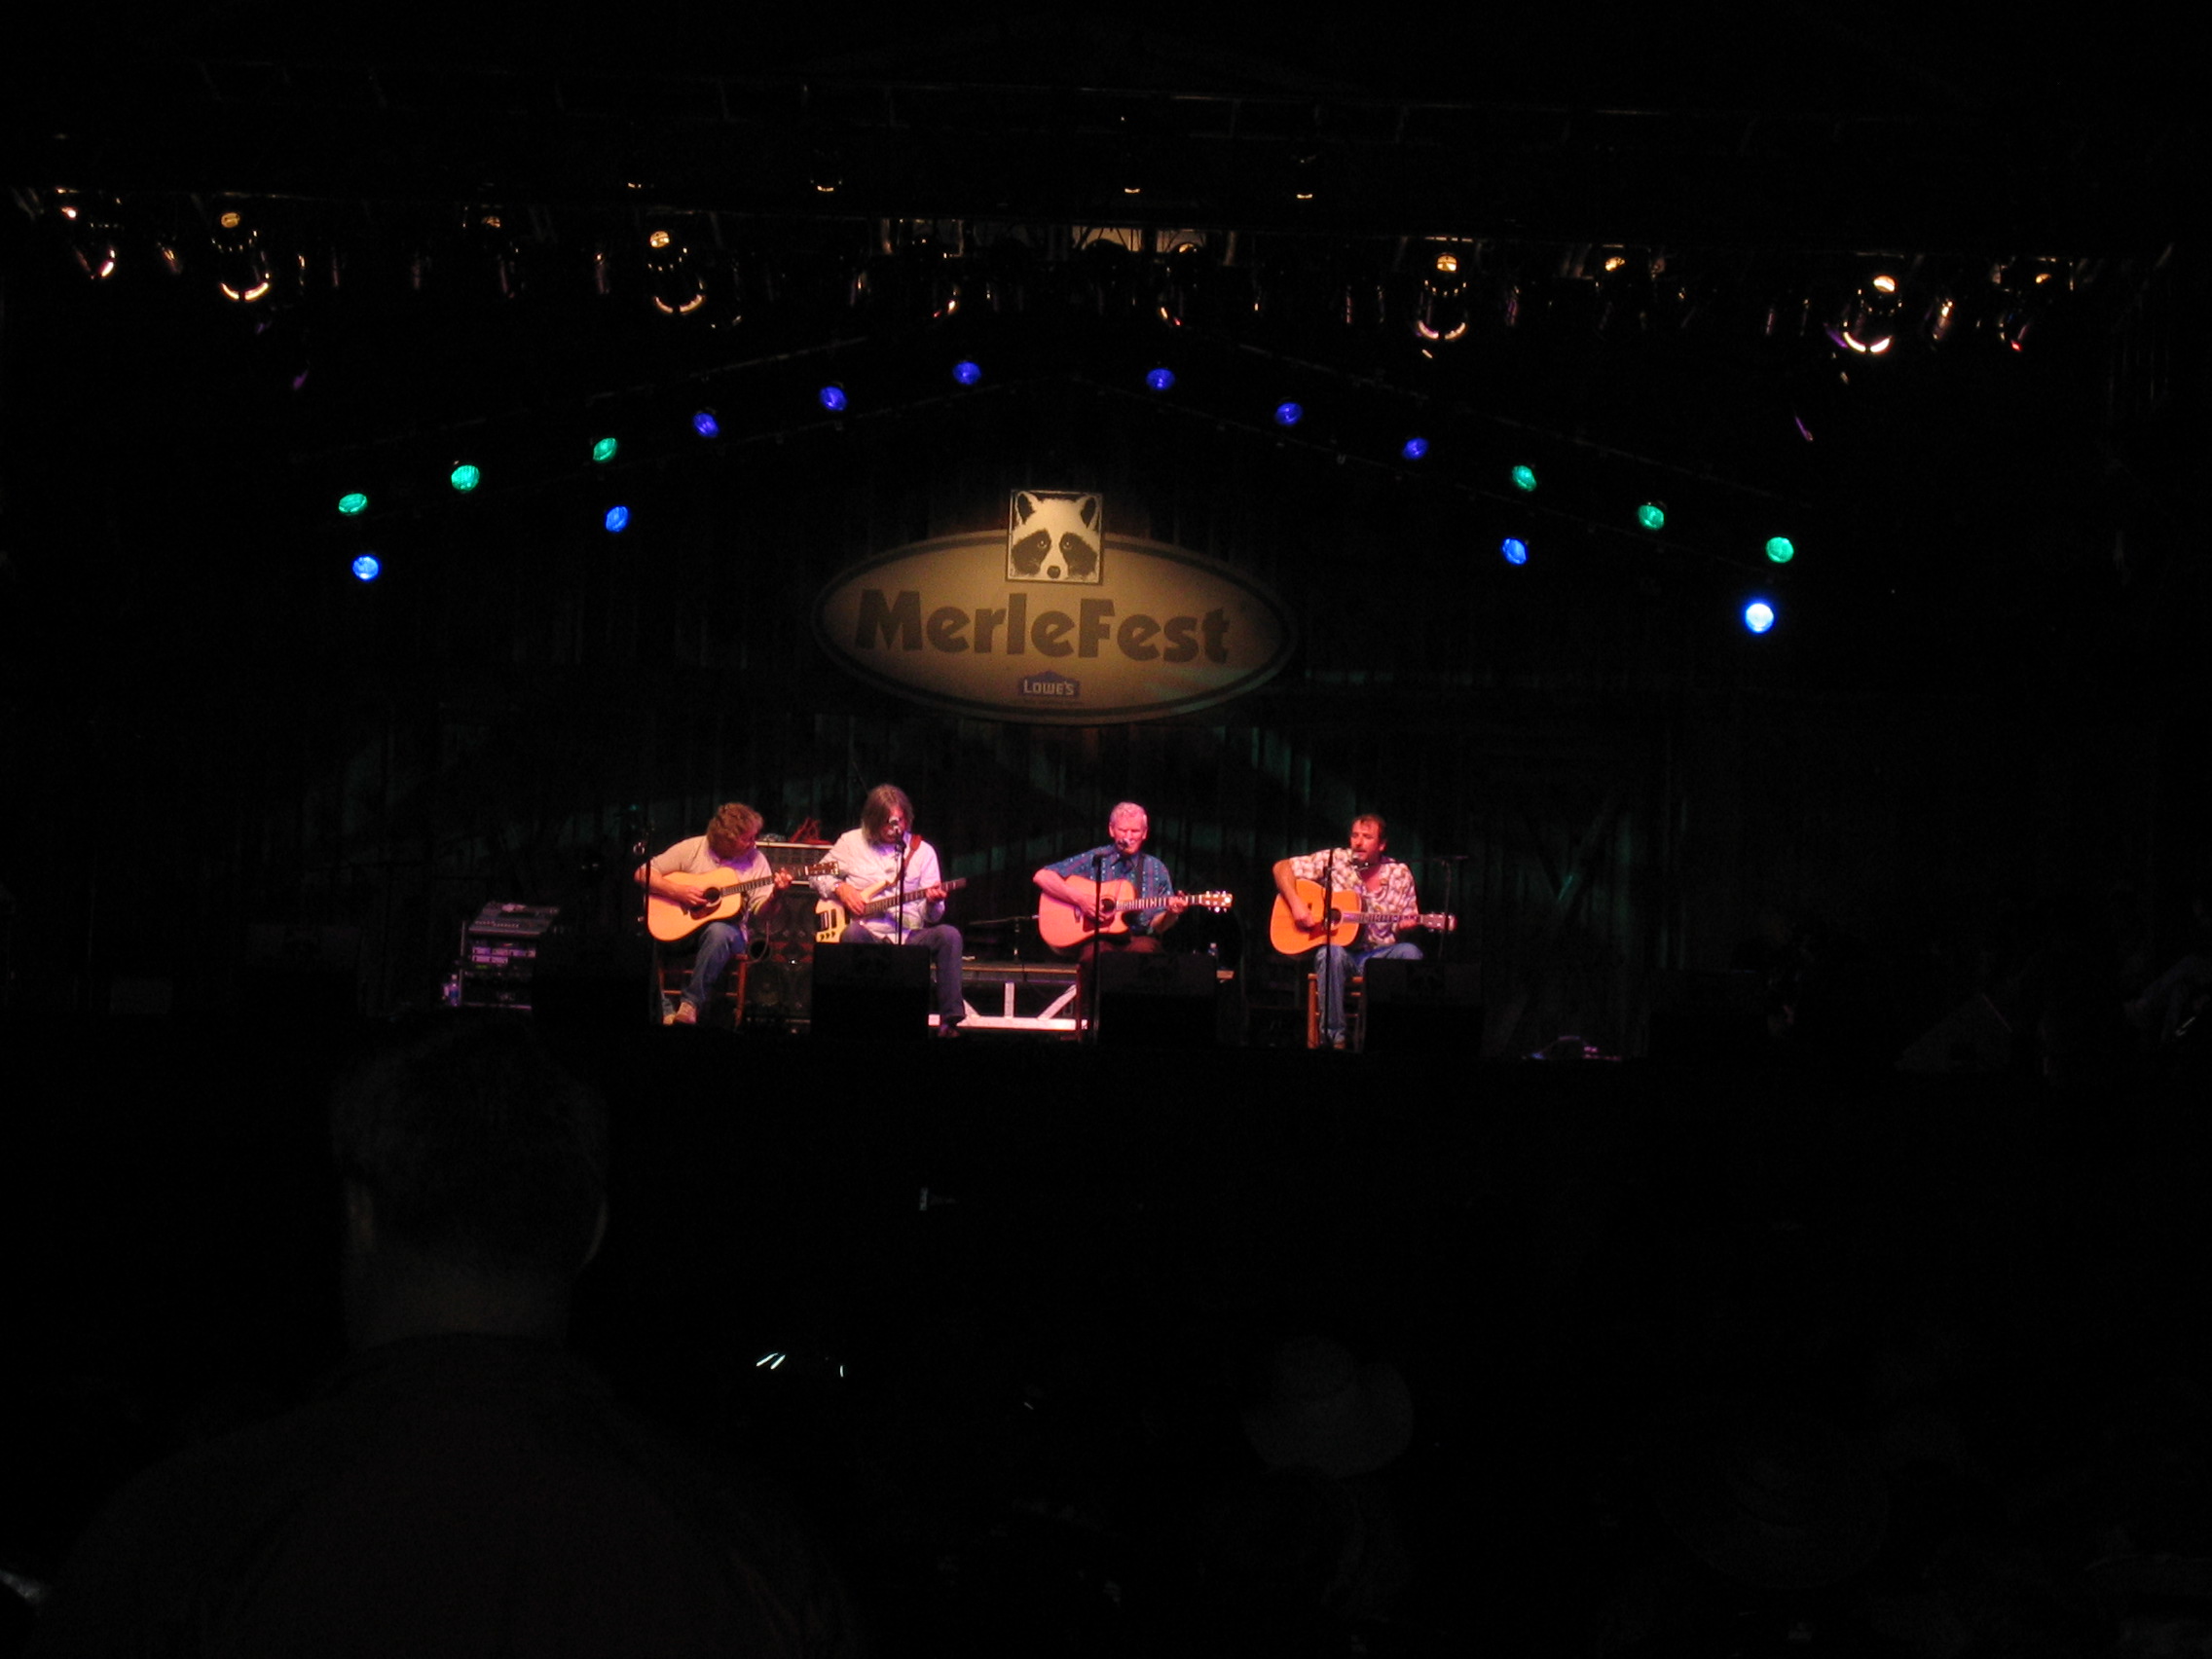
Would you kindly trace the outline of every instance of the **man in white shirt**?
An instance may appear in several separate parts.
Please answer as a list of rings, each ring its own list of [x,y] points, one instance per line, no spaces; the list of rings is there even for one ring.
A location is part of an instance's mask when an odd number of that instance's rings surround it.
[[[963,940],[959,930],[942,922],[946,893],[936,849],[913,832],[914,811],[909,797],[895,785],[883,784],[868,793],[860,827],[841,835],[829,856],[836,873],[812,878],[816,891],[825,898],[834,898],[849,915],[846,941],[916,944],[930,950],[936,963],[939,1035],[955,1035],[966,1012],[961,970]]]

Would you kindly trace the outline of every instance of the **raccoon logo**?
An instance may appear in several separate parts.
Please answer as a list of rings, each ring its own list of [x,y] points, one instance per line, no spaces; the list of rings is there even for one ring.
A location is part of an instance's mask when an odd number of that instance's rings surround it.
[[[1009,579],[1097,584],[1102,581],[1102,498],[1093,493],[1015,491],[1011,498],[1007,571]]]

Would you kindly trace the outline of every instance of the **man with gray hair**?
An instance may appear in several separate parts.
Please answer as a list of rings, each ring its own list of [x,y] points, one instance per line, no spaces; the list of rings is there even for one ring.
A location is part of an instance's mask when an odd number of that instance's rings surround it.
[[[1032,879],[1045,896],[1039,917],[1050,940],[1057,935],[1074,942],[1055,946],[1075,953],[1078,965],[1078,1005],[1089,1018],[1095,960],[1100,951],[1155,952],[1161,948],[1160,937],[1181,917],[1189,900],[1176,892],[1165,863],[1142,850],[1149,833],[1149,817],[1141,804],[1126,800],[1112,807],[1108,821],[1109,842],[1037,869]]]

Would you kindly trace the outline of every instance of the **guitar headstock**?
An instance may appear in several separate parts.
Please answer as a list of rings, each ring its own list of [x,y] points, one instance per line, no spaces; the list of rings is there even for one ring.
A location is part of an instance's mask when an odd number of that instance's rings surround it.
[[[1218,912],[1231,909],[1235,897],[1229,892],[1216,890],[1188,895],[1189,905]]]

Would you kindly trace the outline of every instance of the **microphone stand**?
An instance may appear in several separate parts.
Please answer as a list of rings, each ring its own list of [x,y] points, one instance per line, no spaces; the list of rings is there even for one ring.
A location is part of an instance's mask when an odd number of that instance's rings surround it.
[[[1091,1041],[1096,1041],[1101,983],[1100,961],[1102,954],[1101,936],[1106,910],[1103,889],[1103,871],[1108,856],[1102,852],[1091,855],[1093,921],[1092,935],[1084,948],[1088,953],[1089,968],[1086,1014]]]
[[[1348,964],[1345,955],[1333,944],[1333,934],[1341,914],[1334,902],[1338,890],[1339,849],[1332,849],[1326,870],[1329,878],[1324,907],[1324,923],[1322,935],[1321,991],[1324,1013],[1331,1004],[1343,1011],[1343,982],[1345,971]],[[1348,1045],[1348,1030],[1339,1035]]]
[[[905,941],[906,928],[904,915],[905,876],[913,841],[910,830],[903,830],[900,844],[900,853],[895,874],[894,894],[895,903],[893,911],[897,942],[903,945]]]

